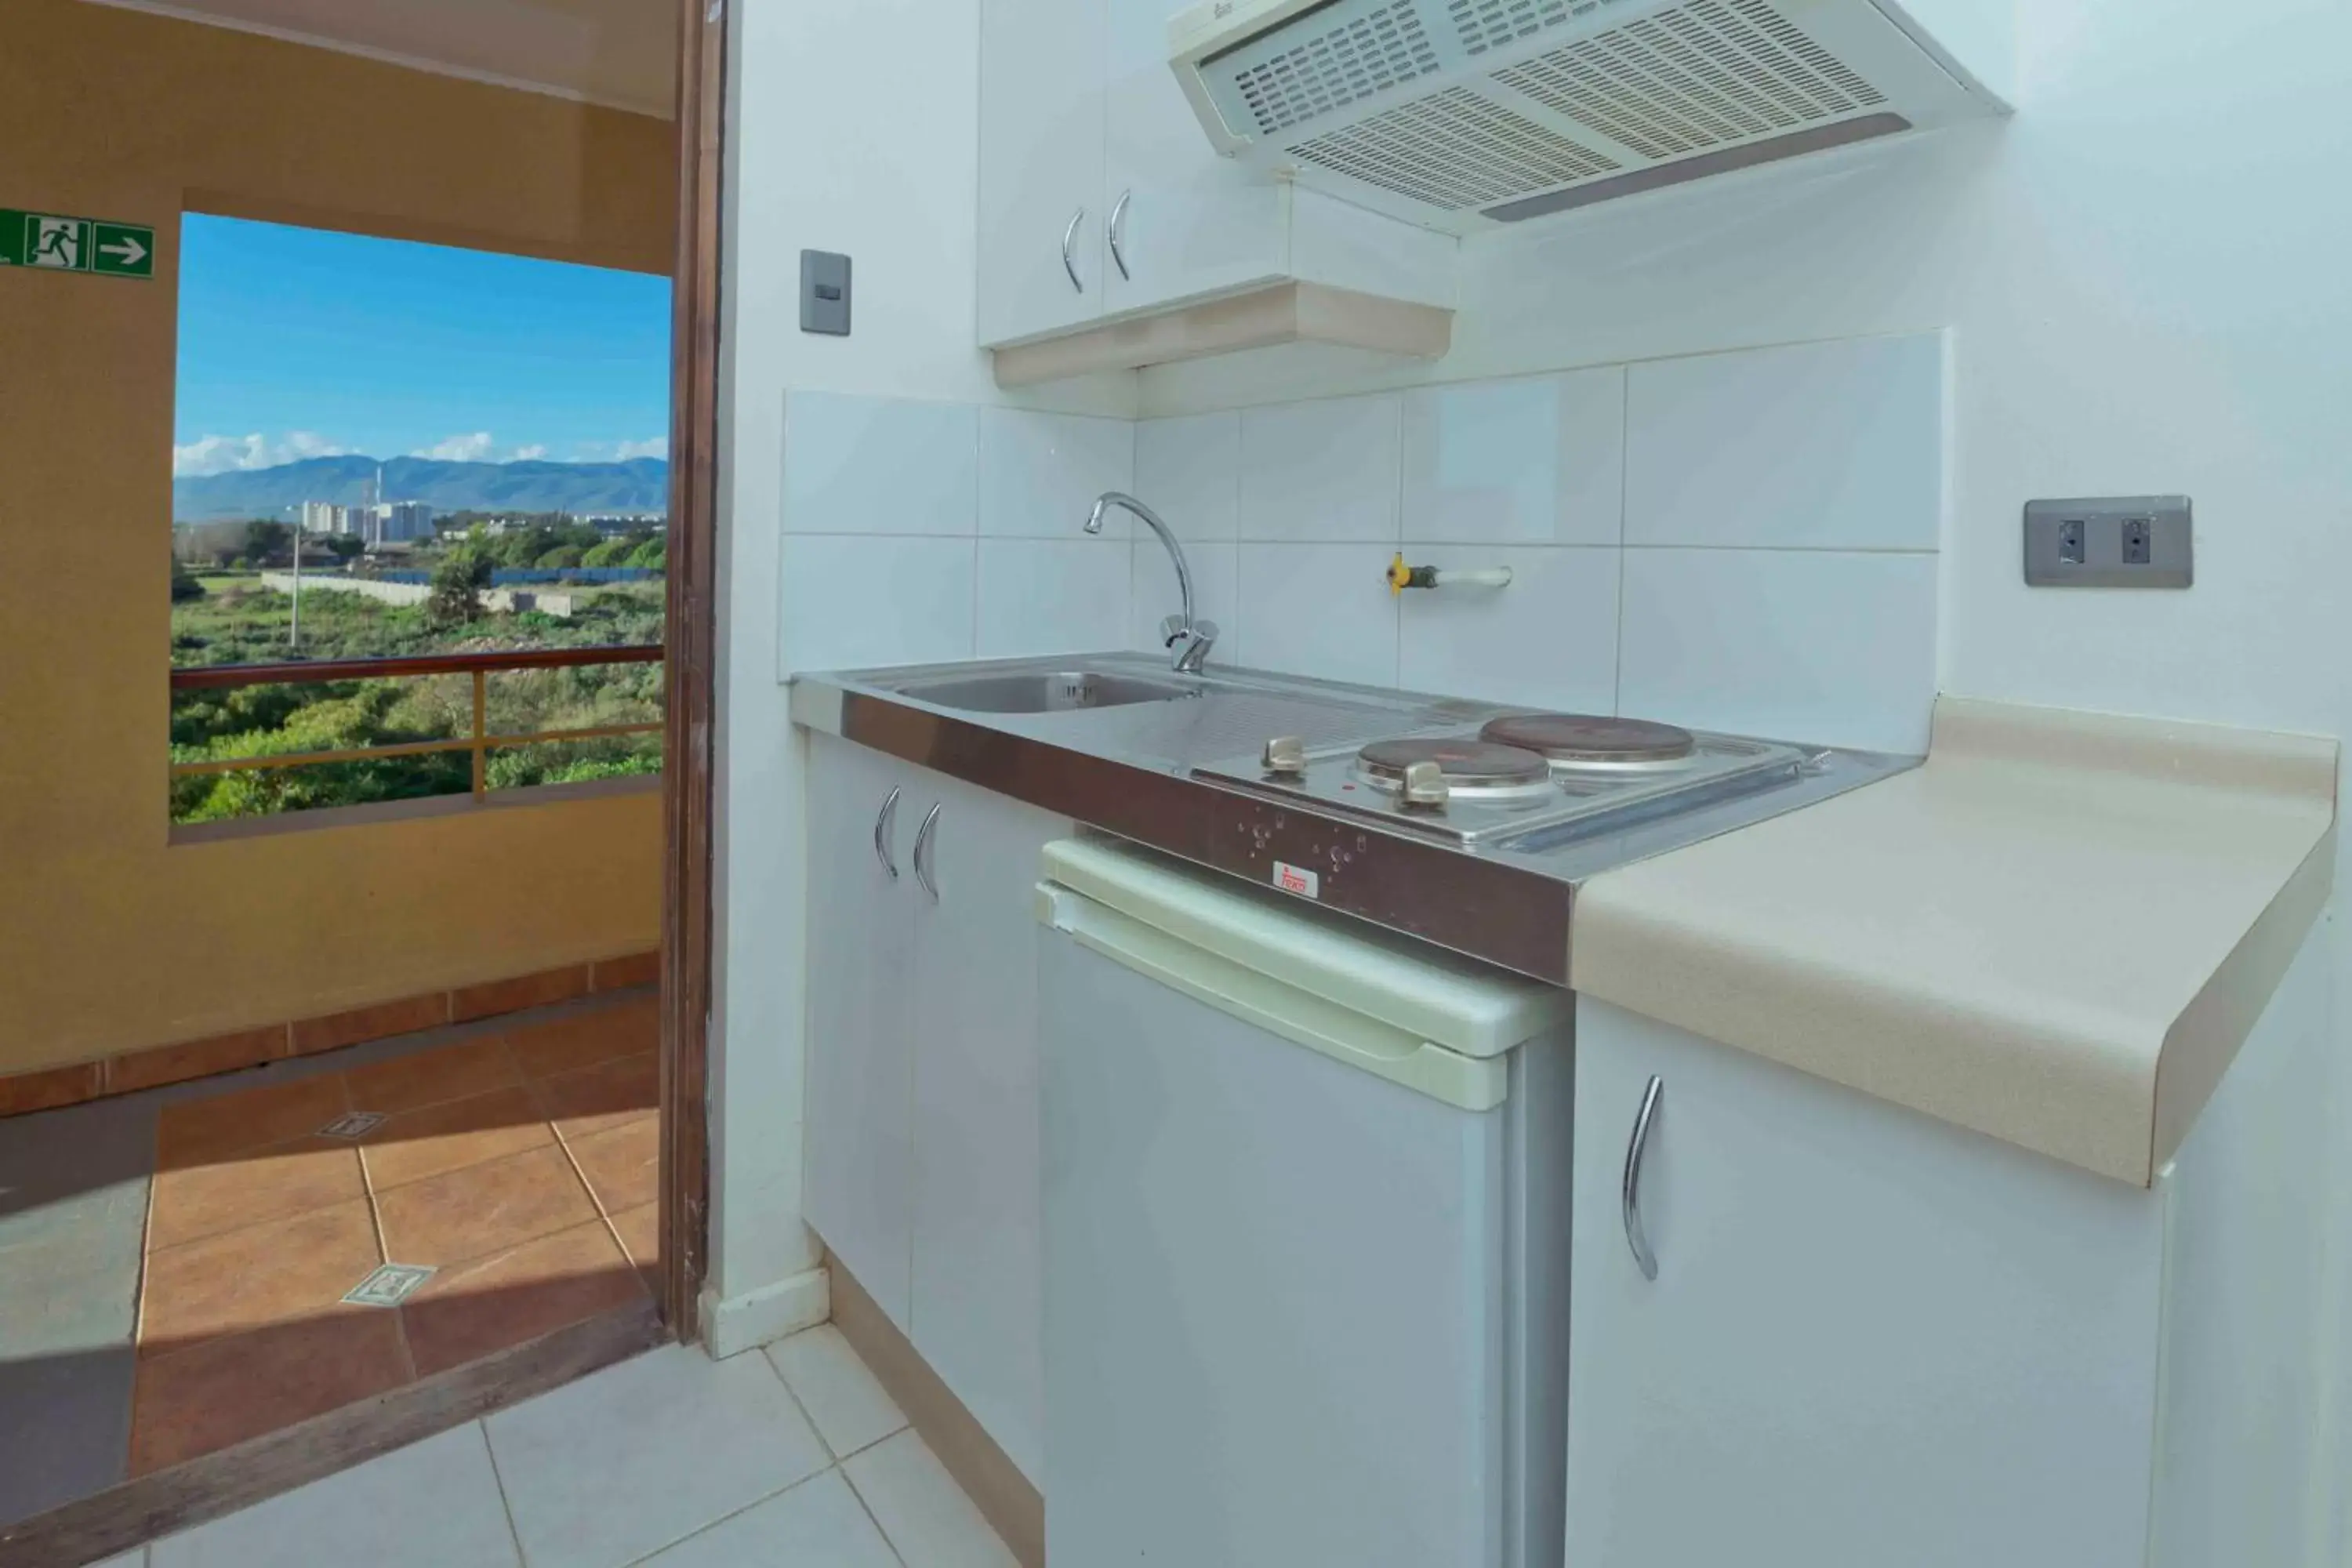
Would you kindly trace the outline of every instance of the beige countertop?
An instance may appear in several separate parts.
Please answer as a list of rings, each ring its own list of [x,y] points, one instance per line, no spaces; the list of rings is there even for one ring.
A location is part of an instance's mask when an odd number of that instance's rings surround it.
[[[1925,766],[1818,805],[1588,880],[1572,910],[1571,984],[1580,992],[2105,1175],[2146,1186],[2176,1150],[2231,1064],[2332,889],[2338,748],[2336,741],[1943,699]]]

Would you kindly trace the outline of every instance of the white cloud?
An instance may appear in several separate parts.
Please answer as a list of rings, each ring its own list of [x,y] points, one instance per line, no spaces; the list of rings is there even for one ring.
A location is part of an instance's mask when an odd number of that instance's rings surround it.
[[[495,440],[488,431],[451,436],[432,447],[414,452],[412,456],[435,460],[456,462],[485,462],[494,460]]]
[[[516,447],[506,460],[519,462],[541,460],[547,457],[549,449],[544,444],[533,444]]]
[[[574,460],[583,462],[623,462],[642,458],[667,459],[669,443],[667,436],[639,440],[622,440],[614,442],[583,443],[577,447]]]
[[[197,477],[268,468],[310,458],[349,454],[353,448],[333,442],[315,432],[291,431],[273,441],[258,432],[242,437],[206,435],[194,442],[173,447],[173,477]]]

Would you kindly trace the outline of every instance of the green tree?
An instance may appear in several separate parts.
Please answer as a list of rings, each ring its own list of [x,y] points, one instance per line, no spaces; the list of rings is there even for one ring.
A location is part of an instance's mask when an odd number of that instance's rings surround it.
[[[467,546],[450,552],[435,569],[432,579],[432,591],[426,605],[428,618],[434,625],[445,626],[457,625],[478,618],[482,612],[480,592],[490,584],[493,565],[487,555]]]
[[[627,566],[666,572],[666,540],[657,538],[648,541],[633,551],[626,563]]]
[[[290,560],[292,531],[287,524],[268,520],[254,519],[245,523],[241,552],[251,564],[265,565],[273,562],[283,552]]]
[[[364,549],[363,542],[354,535],[330,535],[325,541],[325,546],[338,560],[346,563],[361,555]]]
[[[541,570],[564,570],[582,565],[583,558],[583,551],[577,544],[564,544],[549,551],[536,560],[533,565]]]
[[[625,565],[635,543],[628,537],[615,537],[600,543],[584,552],[580,561],[581,565],[591,568],[620,567]]]
[[[175,553],[172,563],[171,601],[175,604],[205,597],[205,589]]]

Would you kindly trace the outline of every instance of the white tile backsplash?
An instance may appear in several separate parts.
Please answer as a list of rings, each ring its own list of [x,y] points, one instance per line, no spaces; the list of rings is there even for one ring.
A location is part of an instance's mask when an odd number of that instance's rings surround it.
[[[1126,488],[1160,511],[1188,547],[1201,615],[1221,626],[1217,661],[1564,710],[1635,713],[1727,730],[1906,751],[1923,746],[1936,676],[1937,550],[1944,489],[1944,339],[1931,334],[1765,350],[1133,423],[1003,408],[796,392],[788,399],[779,672],[1128,648],[1159,652],[1158,623],[1179,604],[1173,570],[1150,531],[1119,513],[1100,540],[1078,531],[1097,493]],[[1388,593],[1383,574],[1400,542],[1414,565],[1513,567],[1510,589]]]
[[[1365,544],[1244,544],[1239,547],[1239,626],[1231,661],[1262,668],[1370,685],[1391,686],[1396,684],[1399,641],[1397,604],[1383,578],[1394,547]]]
[[[1406,592],[1401,598],[1400,684],[1408,689],[1559,710],[1606,714],[1615,711],[1620,551],[1612,547],[1482,547],[1407,545],[1412,563],[1463,569],[1508,565],[1515,578],[1506,589],[1449,588]]]
[[[1239,546],[1231,542],[1187,544],[1186,552],[1193,581],[1196,615],[1218,626],[1220,640],[1209,658],[1232,660],[1239,638],[1240,622],[1238,595]],[[1157,540],[1147,535],[1134,542],[1129,647],[1156,654],[1167,651],[1159,635],[1160,623],[1181,607],[1181,598],[1172,563]]]
[[[779,592],[779,678],[804,671],[963,659],[974,657],[976,540],[789,534],[782,542]]]
[[[1629,544],[1934,551],[1938,546],[1943,482],[1943,338],[1930,335],[1811,344],[1637,364],[1630,370],[1627,405],[1626,541]]]
[[[1625,551],[1619,707],[1623,713],[1699,727],[1909,753],[1926,750],[1937,683],[1937,560],[1933,554],[1654,548]]]
[[[1402,527],[1407,539],[1468,543],[1616,544],[1622,537],[1625,374],[1618,367],[1563,375],[1426,388],[1404,395],[1402,408]]]
[[[1379,395],[1242,411],[1239,537],[1245,542],[1335,542],[1398,541],[1399,537],[1400,397]]]
[[[1233,541],[1238,537],[1241,474],[1240,415],[1232,411],[1201,416],[1144,421],[1136,427],[1134,493],[1155,510],[1184,542]],[[1150,531],[1138,525],[1134,532],[1142,537]]]
[[[985,536],[1064,539],[1079,535],[1094,501],[1102,492],[1134,489],[1135,425],[1130,421],[993,407],[979,410],[979,531]],[[1103,536],[1126,538],[1129,519],[1122,510],[1108,514]]]
[[[1129,641],[1131,552],[1127,540],[1079,536],[1068,540],[983,539],[979,545],[977,654],[984,659],[1055,653],[1097,652],[1121,648]]]
[[[968,405],[813,392],[793,392],[786,400],[782,527],[787,533],[929,535],[971,535],[977,531],[980,410]]]

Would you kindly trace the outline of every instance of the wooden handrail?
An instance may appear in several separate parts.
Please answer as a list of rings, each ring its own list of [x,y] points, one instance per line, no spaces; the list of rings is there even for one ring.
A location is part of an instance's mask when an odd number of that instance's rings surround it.
[[[177,668],[169,672],[172,691],[229,689],[257,685],[310,684],[341,680],[412,677],[450,673],[486,673],[532,668],[584,667],[661,662],[667,655],[663,645],[619,645],[274,663]]]

